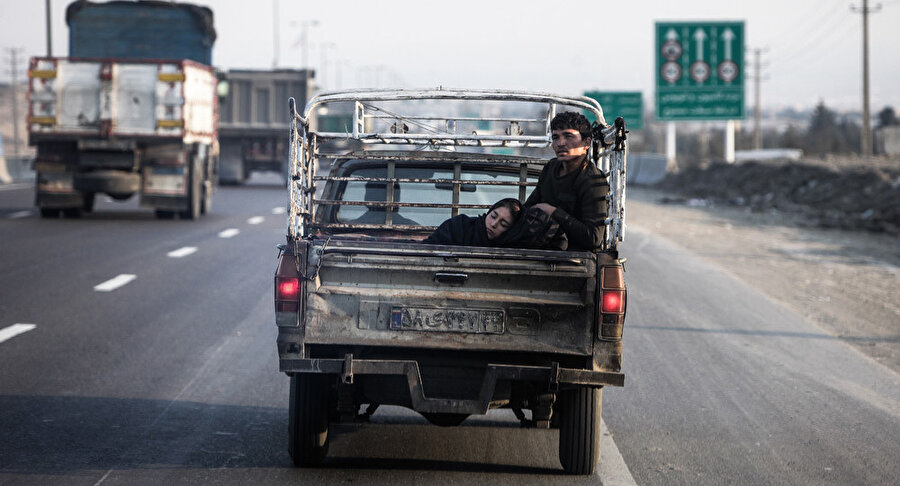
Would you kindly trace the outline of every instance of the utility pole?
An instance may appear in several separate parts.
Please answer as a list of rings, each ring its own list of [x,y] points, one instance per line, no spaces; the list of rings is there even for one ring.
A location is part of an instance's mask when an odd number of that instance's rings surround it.
[[[45,4],[46,22],[46,29],[47,51],[47,56],[52,58],[52,46],[51,25],[52,27],[51,18],[51,0],[46,0]]]
[[[761,55],[769,49],[764,49],[757,48],[752,50],[754,54],[753,68],[754,94],[755,98],[754,103],[754,119],[753,146],[756,151],[762,149],[761,134],[761,83],[764,78],[762,75],[762,70],[764,66],[761,60]]]
[[[12,114],[13,136],[13,154],[16,158],[20,155],[19,132],[18,97],[18,62],[19,64],[18,54],[24,50],[21,48],[9,48],[11,63],[11,82]]]
[[[869,59],[868,55],[869,51],[868,40],[868,14],[880,11],[882,5],[878,4],[871,11],[868,5],[868,0],[862,0],[863,4],[861,8],[851,7],[852,10],[862,14],[863,28],[863,95],[862,120],[861,145],[861,156],[868,157],[872,155],[872,139],[870,113],[869,84]]]
[[[278,0],[273,0],[273,55],[272,68],[275,69],[278,67],[279,50],[279,31]]]

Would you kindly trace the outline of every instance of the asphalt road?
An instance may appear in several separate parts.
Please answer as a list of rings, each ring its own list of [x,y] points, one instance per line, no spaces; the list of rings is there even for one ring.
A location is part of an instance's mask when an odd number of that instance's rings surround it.
[[[293,469],[287,454],[287,378],[277,372],[271,289],[277,246],[283,239],[285,190],[275,178],[255,178],[248,186],[219,189],[212,212],[198,221],[159,221],[131,200],[123,204],[97,199],[96,212],[79,220],[42,220],[32,206],[30,186],[0,187],[0,484],[185,484],[198,482],[232,484],[629,484],[895,484],[900,468],[900,382],[898,376],[718,269],[636,225],[630,227],[624,250],[630,294],[625,357],[626,387],[604,389],[603,417],[611,435],[604,438],[600,474],[588,478],[562,476],[556,456],[556,432],[520,429],[509,414],[495,413],[451,429],[430,426],[415,414],[393,407],[382,407],[369,425],[343,427],[334,431],[329,457],[322,469]]]

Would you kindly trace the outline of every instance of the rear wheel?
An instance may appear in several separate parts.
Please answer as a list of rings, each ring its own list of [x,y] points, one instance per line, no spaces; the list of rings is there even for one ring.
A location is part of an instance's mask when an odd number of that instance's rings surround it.
[[[83,201],[82,210],[87,213],[92,212],[94,208],[95,198],[95,193],[84,193],[83,196]]]
[[[566,473],[571,474],[586,475],[593,474],[600,459],[601,414],[602,390],[598,388],[577,388],[560,392],[556,409],[559,414],[559,460]]]
[[[46,208],[42,207],[40,210],[40,214],[42,218],[59,218],[61,210],[57,208]]]
[[[64,217],[73,219],[81,218],[83,212],[82,207],[75,207],[73,208],[67,208],[63,209],[63,213]]]
[[[289,428],[289,452],[295,466],[306,467],[319,465],[325,458],[328,447],[328,408],[330,392],[328,385],[328,376],[316,374],[294,374],[290,379]]]
[[[203,190],[202,185],[202,172],[197,161],[195,159],[191,167],[190,178],[190,184],[187,197],[188,205],[186,209],[181,212],[181,219],[197,220],[201,216],[202,195]]]

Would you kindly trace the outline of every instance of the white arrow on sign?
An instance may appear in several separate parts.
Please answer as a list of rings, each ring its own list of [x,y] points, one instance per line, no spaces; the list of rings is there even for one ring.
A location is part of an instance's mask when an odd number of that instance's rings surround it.
[[[674,29],[670,28],[666,34],[666,40],[678,40],[679,37]]]
[[[704,61],[703,42],[707,37],[703,29],[699,28],[695,32],[693,37],[697,42],[697,61]]]
[[[725,46],[725,60],[732,60],[732,42],[736,37],[734,33],[730,28],[726,28],[722,34]]]

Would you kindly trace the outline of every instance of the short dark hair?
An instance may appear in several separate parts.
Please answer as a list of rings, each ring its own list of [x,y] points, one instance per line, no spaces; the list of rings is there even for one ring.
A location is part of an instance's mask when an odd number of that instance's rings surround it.
[[[573,129],[578,131],[583,139],[591,138],[592,131],[590,122],[588,120],[583,114],[576,112],[568,111],[559,113],[551,120],[551,130],[560,130]]]
[[[500,207],[506,207],[510,213],[510,214],[514,222],[517,220],[522,208],[522,204],[518,199],[514,198],[505,198],[498,201],[492,205],[488,212],[489,213]]]

